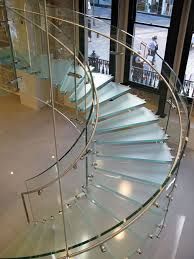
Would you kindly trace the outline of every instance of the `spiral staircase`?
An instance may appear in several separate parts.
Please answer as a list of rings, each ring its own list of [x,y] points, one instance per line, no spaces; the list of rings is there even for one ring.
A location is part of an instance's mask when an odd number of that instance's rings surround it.
[[[23,226],[14,239],[10,238],[10,242],[0,253],[0,258],[113,258],[118,259],[143,257],[143,250],[144,246],[158,236],[164,227],[166,216],[175,186],[178,169],[187,140],[187,126],[183,129],[183,112],[181,98],[176,90],[177,84],[159,73],[160,78],[167,86],[171,95],[170,110],[175,104],[177,117],[179,121],[179,135],[174,149],[171,149],[167,128],[162,128],[161,120],[149,107],[145,100],[133,94],[133,90],[128,86],[115,82],[115,78],[111,75],[95,72],[93,67],[89,66],[80,51],[74,48],[70,49],[68,40],[63,41],[51,33],[53,25],[48,14],[47,21],[50,29],[42,27],[23,14],[28,13],[13,7],[7,7],[7,11],[11,18],[17,21],[18,17],[24,22],[32,24],[37,30],[42,31],[48,36],[50,40],[56,41],[59,46],[69,52],[69,58],[58,58],[50,53],[38,55],[31,54],[29,63],[29,53],[21,55],[19,51],[15,50],[14,65],[18,74],[32,75],[40,80],[46,80],[51,81],[52,86],[49,93],[49,102],[43,102],[55,108],[54,98],[60,98],[64,107],[69,107],[75,111],[78,122],[82,128],[81,134],[69,151],[48,169],[26,181],[27,190],[20,193],[27,221]],[[8,49],[4,48],[0,50],[1,65],[5,66],[13,62]],[[62,22],[72,24],[71,15],[76,16],[72,11],[66,11],[70,13]],[[25,86],[17,89],[16,94],[30,94]],[[117,44],[133,53],[137,52],[119,40]],[[3,87],[4,90],[11,91],[14,83],[19,83],[18,78],[13,83]],[[84,29],[83,26],[74,22],[73,26]],[[61,17],[54,18],[62,21]],[[59,194],[60,201],[56,201]],[[106,39],[107,35],[101,35]]]

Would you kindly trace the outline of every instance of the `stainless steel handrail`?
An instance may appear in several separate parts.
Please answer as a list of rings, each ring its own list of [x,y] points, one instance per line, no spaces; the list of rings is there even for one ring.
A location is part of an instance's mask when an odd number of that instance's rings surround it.
[[[158,75],[163,81],[166,85],[172,96],[175,101],[179,117],[180,131],[179,144],[177,154],[174,160],[173,167],[172,165],[171,171],[172,171],[176,164],[180,154],[182,145],[182,137],[183,133],[181,119],[181,113],[178,102],[175,95],[173,90],[169,83],[167,81],[154,66],[136,51],[130,47],[123,43],[103,33],[93,29],[87,27],[83,25],[78,24],[71,21],[53,16],[48,15],[48,18],[56,20],[67,23],[68,24],[74,25],[81,28],[95,33],[101,35],[101,36],[117,43],[124,47],[131,52],[136,54],[138,56],[152,68]],[[27,12],[42,16],[43,14],[38,13],[25,10],[26,13]],[[24,12],[22,9],[18,8],[12,8],[15,10],[22,11]],[[8,8],[12,10],[11,6],[10,8],[9,6]]]
[[[93,105],[95,104],[96,108],[96,120],[94,125],[93,126],[93,131],[91,135],[87,145],[82,151],[78,157],[67,169],[64,173],[60,175],[60,178],[61,178],[69,171],[73,168],[73,167],[80,159],[87,150],[94,136],[97,125],[99,109],[99,105],[98,101],[96,88],[95,88],[93,80],[89,67],[88,65],[87,71],[85,67],[78,57],[76,57],[76,59],[80,65],[81,65],[87,75],[87,72],[89,72],[90,76],[88,77],[90,82],[91,79],[91,85],[94,91],[96,101],[94,103],[94,99],[92,102],[92,106]],[[50,182],[49,183],[28,192],[24,192],[20,195],[25,195],[40,191],[43,189],[44,189],[52,184],[58,180],[59,178],[56,178]],[[36,24],[26,17],[16,11],[15,12],[12,8],[11,11],[13,12],[24,19],[30,22],[34,25],[40,29],[44,31],[44,29],[40,26]],[[49,32],[49,36],[50,36],[54,39],[71,54],[73,55],[73,52],[65,45],[54,36],[50,33]],[[10,9],[11,8],[7,7],[8,8]]]
[[[66,20],[59,18],[54,17],[52,16],[48,16],[49,18],[54,19],[77,26],[84,29],[92,31],[121,45],[138,56],[152,67],[152,68],[159,76],[165,83],[169,90],[174,100],[179,118],[180,133],[178,149],[175,159],[166,179],[157,192],[133,214],[133,216],[128,218],[128,220],[122,222],[122,227],[118,230],[113,233],[112,233],[105,238],[91,245],[84,249],[78,251],[68,255],[71,257],[73,257],[88,251],[106,242],[114,237],[123,231],[136,221],[138,219],[151,207],[161,194],[163,192],[172,176],[174,171],[175,170],[177,165],[180,161],[180,157],[182,149],[181,149],[183,141],[182,139],[183,135],[183,131],[181,117],[181,113],[178,102],[174,93],[173,90],[170,85],[162,75],[158,72],[156,68],[154,68],[150,62],[149,62],[135,51],[131,48],[120,42],[102,33],[79,24]],[[188,138],[184,139],[187,143],[188,139]],[[22,11],[21,9],[18,10]],[[36,12],[31,12],[34,13]],[[63,258],[65,257],[60,257]]]

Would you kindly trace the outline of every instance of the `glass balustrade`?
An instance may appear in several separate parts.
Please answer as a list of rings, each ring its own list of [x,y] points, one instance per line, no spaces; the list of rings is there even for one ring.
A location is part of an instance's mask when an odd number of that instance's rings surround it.
[[[22,20],[16,29],[18,36],[22,26],[33,32],[39,31],[36,37],[39,47],[39,37],[43,38],[40,49],[25,45],[20,49],[19,38],[13,44],[17,58],[21,56],[29,64],[30,69],[18,67],[17,70],[42,80],[49,81],[50,86],[47,99],[50,103],[54,120],[57,113],[65,113],[65,104],[72,111],[81,131],[78,138],[67,152],[61,156],[57,144],[60,139],[55,122],[54,127],[55,158],[54,164],[44,171],[25,181],[26,191],[22,192],[23,204],[29,224],[24,228],[24,232],[15,241],[13,245],[9,246],[0,254],[0,258],[42,257],[69,258],[135,258],[136,254],[141,254],[146,241],[155,238],[163,228],[171,197],[176,181],[177,169],[187,141],[188,127],[188,116],[185,101],[181,91],[182,87],[177,77],[170,67],[157,55],[160,66],[156,67],[146,58],[147,46],[144,44],[145,54],[139,55],[137,45],[142,42],[125,32],[116,28],[111,28],[111,36],[94,28],[88,28],[88,21],[93,24],[94,18],[65,9],[56,9],[54,13],[49,9],[45,20],[43,9],[40,13],[33,13],[29,10],[20,10],[13,6],[7,8],[9,17],[13,20],[15,25]],[[108,72],[105,72],[105,62],[98,63],[96,56],[92,59],[87,57],[87,52],[83,54],[78,47],[80,39],[88,36],[88,31],[92,31],[92,36],[101,47],[106,43],[115,48],[111,50]],[[134,76],[143,84],[168,89],[168,96],[164,111],[166,115],[162,118],[156,115],[158,111],[159,97],[155,94],[133,87]],[[131,64],[129,74],[131,83],[127,86],[123,84],[124,61]],[[134,54],[138,57],[140,63],[148,67],[145,69],[137,69],[132,64]],[[33,73],[35,67],[40,65],[39,73]],[[21,43],[26,36],[24,32],[21,37]],[[100,21],[101,30],[106,25]],[[27,236],[24,246],[20,245]],[[29,60],[37,60],[31,64]]]

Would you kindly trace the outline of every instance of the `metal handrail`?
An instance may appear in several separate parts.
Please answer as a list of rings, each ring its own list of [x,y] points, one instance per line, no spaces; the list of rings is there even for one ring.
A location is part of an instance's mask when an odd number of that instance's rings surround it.
[[[162,75],[158,72],[156,68],[151,65],[145,58],[140,55],[134,50],[122,43],[117,40],[114,39],[95,30],[91,29],[79,24],[66,20],[59,18],[54,17],[52,16],[48,16],[49,18],[54,19],[68,23],[79,27],[88,30],[92,31],[121,45],[127,49],[134,53],[150,65],[155,72],[158,73],[159,77],[164,81],[170,92],[175,102],[175,104],[177,108],[177,112],[179,117],[180,133],[178,148],[178,151],[170,171],[169,172],[164,182],[161,186],[148,201],[147,201],[136,211],[125,220],[120,222],[120,226],[123,225],[120,229],[112,233],[102,240],[101,240],[96,243],[91,245],[86,248],[68,255],[71,257],[76,256],[83,253],[88,251],[106,242],[114,237],[123,231],[127,228],[143,215],[154,203],[165,189],[168,183],[177,167],[183,154],[182,143],[183,145],[183,128],[181,118],[181,113],[178,102],[175,95],[173,90],[170,85]],[[184,147],[188,141],[188,137],[185,138]],[[34,12],[30,12],[37,14],[41,15],[41,14]],[[62,250],[58,251],[62,253]],[[13,9],[17,9],[19,8],[15,8]],[[21,9],[18,10],[22,11]],[[30,11],[25,11],[28,12]],[[65,257],[60,257],[63,258]]]
[[[69,21],[65,19],[60,18],[48,15],[48,18],[57,20],[69,24],[74,25],[83,29],[93,32],[102,36],[119,44],[138,56],[152,68],[159,76],[164,82],[168,88],[175,101],[177,108],[179,116],[179,121],[181,130],[179,147],[178,149],[178,153],[180,153],[181,148],[182,144],[182,130],[181,117],[181,113],[179,107],[178,102],[172,88],[165,78],[160,73],[153,65],[137,52],[130,47],[123,43],[105,34],[95,30],[71,21]],[[25,10],[25,12],[27,12],[42,16],[44,15],[36,12],[34,12]],[[178,158],[178,154],[175,158],[174,163],[172,167],[173,168],[176,163],[176,162]],[[13,7],[14,10],[23,11],[22,9]],[[80,14],[82,13],[76,12]],[[11,7],[8,8],[12,9]]]

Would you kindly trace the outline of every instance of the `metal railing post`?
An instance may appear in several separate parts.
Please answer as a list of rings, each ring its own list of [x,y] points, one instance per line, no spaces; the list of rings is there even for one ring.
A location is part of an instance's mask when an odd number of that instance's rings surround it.
[[[58,180],[60,197],[61,208],[63,221],[64,230],[64,234],[66,253],[66,257],[69,258],[68,246],[67,239],[66,226],[64,210],[64,205],[62,194],[61,182],[60,173],[59,160],[58,155],[56,131],[56,121],[54,105],[54,96],[52,82],[51,58],[50,54],[50,50],[49,35],[48,28],[47,11],[46,0],[44,0],[44,16],[45,22],[46,40],[47,49],[48,59],[48,63],[50,83],[50,87],[51,91],[50,90],[51,96],[52,114],[53,123],[54,139],[55,151],[55,155],[57,163],[56,165],[57,167]]]

